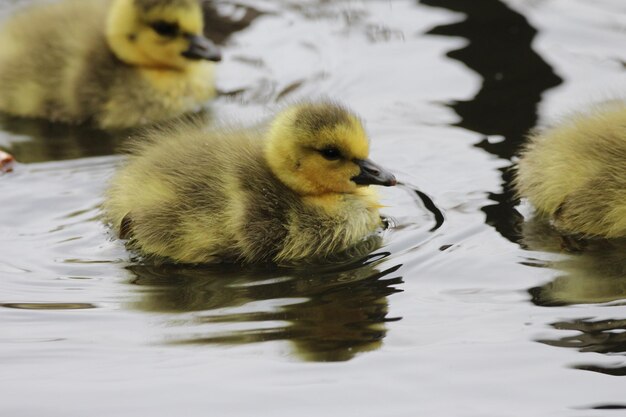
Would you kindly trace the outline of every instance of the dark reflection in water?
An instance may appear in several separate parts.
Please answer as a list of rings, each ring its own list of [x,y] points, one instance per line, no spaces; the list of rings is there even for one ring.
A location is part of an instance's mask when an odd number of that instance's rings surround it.
[[[96,305],[89,303],[1,303],[0,307],[16,309],[35,310],[69,310],[86,309],[90,309],[97,308]]]
[[[526,133],[537,124],[536,108],[544,91],[559,84],[561,80],[552,69],[531,47],[537,30],[530,26],[526,18],[498,0],[418,0],[423,4],[465,13],[466,19],[460,22],[431,29],[428,34],[467,38],[469,44],[461,49],[448,52],[448,56],[463,63],[483,77],[482,86],[472,100],[451,102],[449,106],[463,119],[456,125],[488,136],[501,136],[504,140],[483,139],[477,146],[501,158],[509,159],[516,154],[524,140]],[[506,167],[503,171],[503,193],[491,193],[489,197],[497,204],[482,207],[487,217],[485,221],[510,241],[518,242],[519,237],[517,225],[521,219],[514,207],[517,203],[511,186],[512,172]]]
[[[616,320],[607,320],[593,321],[584,319],[579,320],[565,321],[551,324],[555,329],[572,331],[572,330],[580,332],[579,334],[552,340],[548,339],[538,341],[542,343],[553,346],[577,349],[582,352],[592,352],[606,354],[613,356],[620,355],[626,355],[626,319]],[[579,364],[572,366],[576,369],[591,371],[616,376],[626,376],[626,367],[625,362],[623,359],[621,362],[611,366],[607,365],[587,364]]]
[[[541,261],[536,263],[528,262],[529,265],[540,266],[548,266],[561,272],[553,281],[538,287],[529,289],[533,303],[539,306],[559,306],[575,304],[613,302],[619,300],[626,300],[626,239],[589,241],[576,253],[569,253],[563,252],[563,238],[549,224],[546,219],[536,217],[524,223],[522,229],[523,238],[521,242],[524,248],[537,251],[561,253],[560,258],[548,263]]]
[[[553,281],[529,290],[533,303],[539,306],[561,306],[574,304],[611,302],[613,306],[621,300],[626,301],[626,240],[600,240],[587,242],[578,253],[562,253],[560,258],[547,264],[538,261],[535,266],[549,266],[562,272]],[[578,331],[577,335],[553,339],[538,340],[539,342],[558,347],[575,348],[582,352],[592,352],[610,355],[626,354],[626,319],[591,320],[587,318],[551,323],[552,327],[559,330]],[[563,238],[543,219],[536,217],[524,224],[522,244],[526,248],[531,250],[561,253]],[[584,364],[575,365],[574,368],[612,375],[626,375],[626,367],[623,363],[615,366]]]
[[[402,278],[394,274],[401,265],[382,270],[375,268],[380,261],[373,256],[368,260],[347,266],[328,268],[309,268],[300,270],[271,268],[242,270],[236,267],[187,267],[171,265],[135,265],[128,268],[137,276],[131,283],[140,287],[141,298],[133,307],[146,311],[174,313],[196,312],[191,319],[173,318],[173,323],[182,326],[192,335],[175,339],[172,343],[209,344],[241,344],[280,340],[292,342],[299,357],[308,361],[344,361],[353,358],[357,353],[377,349],[386,335],[385,323],[401,319],[388,317],[387,296],[402,291],[394,287],[402,283]],[[205,325],[213,325],[213,329],[224,329],[223,325],[235,326],[233,330],[213,330]]]
[[[583,319],[578,320],[567,321],[552,323],[553,328],[561,330],[573,330],[581,332],[581,334],[567,337],[557,340],[541,340],[541,342],[554,346],[575,348],[582,352],[611,353],[626,353],[626,319],[620,320],[606,320],[594,321]]]
[[[0,113],[0,130],[15,135],[15,141],[11,138],[8,146],[0,146],[13,154],[17,161],[25,163],[72,159],[114,154],[117,147],[129,135],[111,133],[84,126],[49,122],[41,119],[31,119],[14,117]]]
[[[608,404],[606,405],[599,405],[591,407],[590,408],[590,409],[603,410],[611,410],[622,409],[626,409],[626,405],[616,404]]]
[[[204,32],[208,38],[221,45],[225,44],[229,37],[235,33],[244,29],[251,25],[253,21],[264,13],[247,5],[228,3],[229,9],[240,16],[228,15],[218,12],[219,4],[224,5],[227,3],[204,0],[202,3],[203,8],[205,25]]]
[[[15,117],[0,113],[0,131],[7,132],[15,136],[8,138],[8,147],[5,140],[0,142],[0,148],[11,153],[18,162],[25,163],[63,160],[116,154],[125,150],[124,145],[145,127],[115,131],[103,131],[87,125],[75,125],[51,122],[41,119],[32,119]],[[177,120],[192,120],[201,121],[209,125],[213,120],[212,112],[208,109],[203,109],[197,112],[180,116]],[[163,124],[171,123],[167,121]]]
[[[426,210],[428,210],[433,216],[435,225],[428,231],[432,232],[435,231],[441,227],[445,221],[445,217],[443,212],[434,202],[430,196],[425,193],[421,191],[416,187],[402,182],[398,182],[397,186],[407,191],[411,194],[415,196],[416,201],[422,204]]]

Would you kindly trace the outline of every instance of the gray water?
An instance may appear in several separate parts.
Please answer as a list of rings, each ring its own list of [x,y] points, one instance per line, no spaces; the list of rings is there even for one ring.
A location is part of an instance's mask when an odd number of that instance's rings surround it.
[[[598,101],[623,97],[626,90],[626,4],[621,0],[561,0],[283,1],[242,0],[220,2],[209,14],[208,33],[223,44],[224,61],[218,67],[218,88],[225,93],[208,106],[214,121],[257,122],[292,100],[323,96],[339,99],[364,117],[372,139],[372,157],[412,187],[382,189],[386,214],[395,226],[384,233],[385,246],[367,258],[336,268],[298,270],[156,267],[136,261],[98,220],[103,188],[122,157],[115,149],[125,137],[46,123],[0,117],[0,148],[12,152],[20,162],[13,173],[0,176],[0,415],[5,416],[429,416],[626,416],[626,269],[623,245],[592,247],[582,254],[561,253],[559,238],[545,224],[532,220],[532,208],[511,196],[509,167],[528,129],[558,120],[558,116]],[[428,195],[446,218],[439,228],[434,214],[413,191],[414,186]],[[20,1],[0,1],[0,13],[9,13]]]

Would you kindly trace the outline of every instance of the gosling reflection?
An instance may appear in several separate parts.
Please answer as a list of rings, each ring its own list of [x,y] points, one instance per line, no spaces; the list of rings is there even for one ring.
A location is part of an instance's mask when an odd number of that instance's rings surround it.
[[[70,125],[63,123],[56,123],[41,119],[22,118],[0,113],[0,149],[9,151],[19,163],[28,163],[65,160],[117,154],[134,134],[142,128],[111,131],[100,130],[88,125]],[[208,125],[213,122],[213,115],[210,109],[203,109],[193,114],[186,114],[179,117],[180,120],[198,120]],[[164,126],[170,122],[163,122]]]
[[[563,272],[550,283],[529,290],[534,304],[541,306],[561,306],[575,304],[615,302],[626,299],[626,240],[601,240],[584,242],[575,247],[571,244],[575,242],[564,238],[550,226],[547,219],[538,217],[524,223],[522,244],[530,250],[553,252],[564,252],[564,248],[573,253],[563,253],[563,257],[548,265]],[[611,355],[626,353],[626,319],[614,319],[593,321],[585,318],[559,322],[550,324],[553,328],[568,331],[567,336],[551,339],[543,339],[538,342],[553,346],[577,349],[582,352],[592,352]],[[612,375],[626,375],[626,367],[622,365],[608,366],[604,364],[575,364],[572,368]],[[571,331],[579,331],[573,336]]]
[[[551,282],[529,290],[534,304],[542,306],[557,306],[586,303],[602,303],[626,299],[626,239],[606,240],[588,241],[580,244],[576,249],[576,253],[563,254],[563,258],[552,262],[549,266],[559,270],[563,273]],[[532,250],[552,252],[563,252],[563,247],[567,245],[572,252],[572,244],[566,240],[550,226],[546,219],[538,217],[524,223],[522,231],[523,237],[522,244],[527,248]]]
[[[626,353],[626,320],[604,320],[594,321],[584,319],[552,323],[552,327],[560,330],[577,331],[581,333],[557,339],[549,339],[539,340],[540,343],[560,347],[577,349],[581,352],[592,352],[613,355]],[[577,369],[586,370],[616,376],[626,376],[626,366],[608,366],[605,364],[588,364],[578,364],[573,367]]]
[[[626,353],[626,319],[620,320],[604,320],[594,321],[584,319],[578,320],[558,322],[550,324],[556,329],[580,331],[579,335],[570,336],[557,340],[541,340],[541,342],[554,346],[573,348],[577,349],[581,352],[591,352],[608,354],[617,353]]]
[[[44,120],[19,118],[0,113],[0,148],[7,150],[20,162],[26,163],[63,160],[114,154],[115,150],[127,135],[115,134],[80,125],[69,125],[51,122]]]
[[[175,322],[183,326],[191,326],[194,336],[175,339],[174,343],[205,344],[241,344],[280,340],[292,342],[296,356],[305,361],[347,361],[359,353],[379,348],[386,333],[385,323],[400,319],[388,317],[388,296],[401,290],[394,287],[403,282],[400,276],[390,276],[399,269],[399,265],[381,271],[374,266],[381,260],[369,260],[341,267],[311,268],[292,270],[270,268],[245,270],[233,267],[188,267],[172,265],[136,265],[128,268],[137,276],[132,283],[139,286],[143,297],[133,306],[144,311],[173,313],[198,312],[190,316],[180,316]],[[200,325],[203,333],[198,335]]]

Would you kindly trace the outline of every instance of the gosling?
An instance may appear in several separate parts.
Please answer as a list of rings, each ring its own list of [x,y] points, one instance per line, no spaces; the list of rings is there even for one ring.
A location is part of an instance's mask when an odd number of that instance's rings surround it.
[[[134,154],[112,179],[104,206],[105,218],[122,238],[129,238],[129,246],[141,253],[180,263],[200,263],[223,262],[291,264],[320,260],[349,249],[375,233],[381,226],[378,197],[368,185],[392,186],[397,183],[393,175],[368,159],[369,141],[361,121],[346,108],[332,102],[299,103],[281,112],[268,125],[257,128],[229,128],[207,131],[197,122],[178,122],[167,128],[152,129],[135,145]]]
[[[519,195],[528,199],[536,208],[539,213],[550,217],[556,229],[566,235],[579,237],[583,239],[598,238],[608,239],[626,237],[626,103],[614,103],[609,106],[594,111],[588,114],[578,114],[551,130],[532,136],[519,161],[515,182]]]
[[[40,5],[23,10],[6,21],[0,31],[0,111],[17,116],[49,119],[56,122],[77,123],[90,122],[103,129],[123,129],[170,119],[195,110],[215,94],[213,79],[214,65],[211,61],[220,61],[220,53],[216,46],[202,35],[203,27],[202,10],[197,0],[65,0],[56,3]]]

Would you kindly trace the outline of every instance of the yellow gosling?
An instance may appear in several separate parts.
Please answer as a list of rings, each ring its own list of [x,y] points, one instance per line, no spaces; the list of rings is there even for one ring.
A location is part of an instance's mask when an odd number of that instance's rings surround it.
[[[214,65],[211,61],[219,61],[220,55],[216,47],[202,35],[203,29],[202,11],[198,0],[63,0],[28,8],[7,19],[0,28],[0,110],[17,116],[43,118],[53,121],[72,123],[90,122],[101,128],[109,129],[126,128],[167,120],[195,110],[214,95]]]
[[[141,253],[182,263],[203,263],[221,261],[248,263],[269,262],[287,264],[320,260],[348,250],[372,237],[381,226],[378,197],[368,185],[396,185],[394,176],[369,160],[369,141],[360,120],[344,107],[330,102],[297,104],[278,114],[270,124],[256,128],[225,128],[210,130],[195,122],[177,122],[168,127],[150,130],[138,141],[133,154],[112,180],[104,205],[105,218],[121,237],[129,238],[129,246]]]
[[[553,129],[532,136],[519,161],[516,182],[519,195],[527,198],[536,208],[538,212],[552,218],[555,228],[564,234],[590,238],[617,238],[626,236],[626,103],[614,103],[587,114],[577,114]]]

